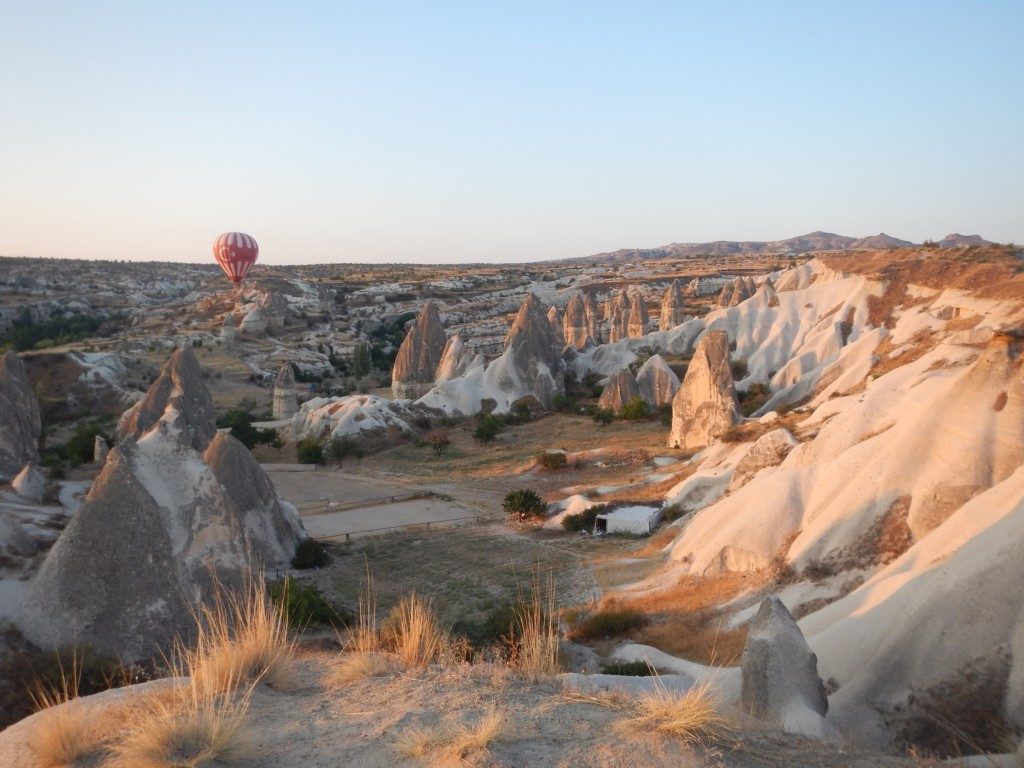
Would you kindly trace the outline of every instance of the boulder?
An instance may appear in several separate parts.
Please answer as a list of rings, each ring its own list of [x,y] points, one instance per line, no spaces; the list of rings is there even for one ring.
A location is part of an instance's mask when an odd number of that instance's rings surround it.
[[[40,411],[33,387],[21,358],[10,350],[0,358],[0,481],[9,481],[28,463],[39,463],[38,445],[41,429]]]
[[[610,410],[618,414],[624,406],[640,396],[636,381],[628,368],[623,368],[609,378],[598,401],[599,408]]]
[[[43,500],[45,493],[45,480],[37,467],[32,464],[26,464],[13,480],[12,485],[15,492],[24,499],[37,503]]]
[[[281,366],[276,377],[274,386],[272,415],[275,420],[290,418],[298,411],[298,406],[296,390],[296,382],[291,364],[286,363]]]
[[[27,638],[46,648],[87,645],[131,663],[168,653],[176,637],[188,640],[193,632],[195,607],[214,598],[218,589],[240,589],[254,572],[287,567],[297,544],[305,535],[295,509],[278,498],[269,479],[245,447],[229,434],[216,432],[210,398],[190,350],[176,351],[139,406],[122,419],[121,441],[111,452],[80,508],[52,547],[30,587],[17,621]]]
[[[741,662],[741,707],[752,716],[774,722],[785,732],[806,737],[831,740],[839,738],[835,728],[825,718],[828,708],[828,701],[824,686],[817,670],[817,658],[808,645],[799,627],[787,608],[777,596],[771,595],[764,600],[749,626],[749,631]]]
[[[772,466],[777,466],[799,442],[787,429],[780,428],[760,436],[735,467],[729,487],[730,492],[740,488],[762,469]]]
[[[630,303],[627,326],[627,334],[629,338],[641,338],[647,333],[647,324],[649,319],[645,301],[642,295],[637,290],[632,296]]]
[[[636,382],[640,397],[644,399],[652,408],[659,408],[664,405],[671,404],[680,386],[679,379],[660,355],[653,355],[641,366],[637,373]]]
[[[665,331],[680,325],[685,319],[682,287],[678,279],[674,279],[663,294],[659,325],[659,329]]]
[[[392,389],[394,397],[401,399],[419,397],[430,389],[447,343],[447,338],[437,309],[433,301],[427,301],[423,306],[407,332],[396,357],[392,374]]]
[[[123,440],[129,437],[139,438],[154,427],[158,421],[164,420],[183,435],[184,441],[196,450],[203,451],[216,431],[215,421],[216,417],[214,405],[209,392],[202,380],[201,367],[192,350],[186,346],[174,352],[142,399],[122,415],[118,427],[118,439]]]
[[[38,552],[38,545],[24,528],[17,522],[8,517],[6,513],[0,510],[0,554],[8,558],[30,558]]]
[[[697,346],[682,383],[673,401],[672,425],[668,445],[690,451],[702,449],[739,422],[740,416],[729,359],[729,341],[726,331],[709,331],[701,339]]]

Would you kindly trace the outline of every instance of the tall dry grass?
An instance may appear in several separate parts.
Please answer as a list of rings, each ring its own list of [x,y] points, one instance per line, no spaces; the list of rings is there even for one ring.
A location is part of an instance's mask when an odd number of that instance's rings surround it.
[[[273,688],[282,689],[290,686],[294,678],[294,641],[290,640],[284,606],[274,606],[262,577],[252,577],[241,591],[232,593],[219,589],[213,602],[198,609],[196,617],[198,629],[195,644],[191,647],[178,646],[179,663],[187,669],[193,685],[205,697],[234,690],[240,685],[264,683]]]
[[[389,643],[403,664],[410,667],[425,667],[437,661],[450,645],[450,636],[447,630],[441,627],[431,601],[412,592],[402,598],[392,611],[386,622]]]
[[[59,659],[59,682],[50,687],[39,681],[30,693],[34,706],[38,712],[29,737],[29,744],[43,768],[64,768],[101,754],[105,748],[105,738],[98,732],[95,715],[77,701],[80,676],[77,653],[72,658],[72,668],[66,671]]]
[[[492,704],[475,723],[439,723],[431,725],[419,724],[411,726],[400,732],[395,741],[395,749],[398,755],[403,758],[424,757],[434,754],[441,756],[446,755],[463,762],[467,756],[476,752],[486,751],[491,744],[508,736],[509,729],[506,715]]]
[[[535,677],[555,674],[560,670],[558,624],[556,608],[556,597],[553,578],[549,573],[547,580],[542,583],[539,574],[534,574],[533,590],[528,597],[520,587],[520,601],[515,610],[515,631],[513,635],[513,646],[510,660],[513,667],[522,672]]]
[[[719,702],[709,683],[701,683],[683,693],[671,691],[655,675],[652,690],[635,695],[631,704],[632,714],[616,723],[614,728],[621,733],[658,733],[674,737],[688,744],[706,745],[734,730],[731,721],[719,713]]]

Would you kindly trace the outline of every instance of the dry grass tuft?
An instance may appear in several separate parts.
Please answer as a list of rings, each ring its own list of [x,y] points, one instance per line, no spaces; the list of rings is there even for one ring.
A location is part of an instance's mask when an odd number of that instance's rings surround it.
[[[384,675],[390,670],[391,666],[383,654],[376,652],[365,652],[355,651],[342,657],[341,661],[331,670],[326,679],[326,684],[329,689],[337,689],[357,680]]]
[[[674,737],[688,744],[707,745],[722,735],[730,733],[733,729],[732,722],[719,713],[717,708],[718,702],[707,683],[700,684],[683,693],[670,692],[658,678],[654,678],[655,684],[651,691],[638,694],[633,703],[634,715],[617,722],[614,727],[621,733],[647,733],[654,732]]]
[[[443,653],[449,642],[449,633],[440,626],[431,601],[423,598],[413,592],[401,599],[386,621],[388,638],[401,662],[409,667],[425,667],[436,661]]]
[[[35,721],[29,739],[29,745],[35,753],[42,768],[60,768],[77,764],[84,760],[100,755],[106,748],[106,740],[100,732],[95,714],[78,702],[80,672],[77,653],[73,658],[71,670],[65,670],[59,661],[60,683],[50,688],[39,681],[30,694],[35,707],[40,714]]]
[[[381,647],[380,633],[377,624],[377,598],[371,573],[367,563],[365,587],[360,590],[358,602],[358,614],[356,626],[350,632],[346,645],[347,649],[355,653],[367,655],[379,651]]]
[[[251,739],[246,724],[252,686],[241,691],[232,683],[221,694],[190,684],[176,688],[170,695],[153,695],[147,698],[147,714],[123,738],[111,747],[113,758],[109,765],[113,768],[197,768],[215,761],[227,763],[244,758],[251,751]],[[177,674],[188,673],[187,669],[178,669]]]
[[[492,705],[475,724],[460,724],[441,723],[432,725],[419,724],[411,726],[400,733],[396,739],[395,749],[400,758],[423,757],[433,754],[446,754],[461,760],[475,752],[486,751],[491,743],[506,738],[509,732],[505,714]]]
[[[478,751],[485,751],[492,742],[500,740],[508,735],[505,715],[493,706],[486,711],[478,722],[472,725],[459,725],[455,731],[451,747],[452,751],[461,758]]]
[[[528,599],[521,591],[519,604],[515,609],[515,640],[510,659],[511,665],[518,670],[536,677],[555,674],[560,671],[558,656],[559,645],[558,626],[553,578],[549,575],[546,583],[542,586],[539,575],[535,575],[532,593]]]
[[[197,614],[198,635],[194,648],[179,648],[178,652],[194,686],[207,697],[232,690],[239,685],[264,683],[273,688],[281,689],[289,687],[294,679],[294,642],[288,639],[287,620],[283,607],[274,606],[262,578],[253,578],[250,584],[238,594],[225,594],[222,590],[212,605],[202,607]]]
[[[417,757],[423,757],[437,749],[451,739],[450,730],[444,725],[429,726],[425,725],[415,725],[407,728],[398,734],[395,743],[395,750],[399,756],[404,758]]]

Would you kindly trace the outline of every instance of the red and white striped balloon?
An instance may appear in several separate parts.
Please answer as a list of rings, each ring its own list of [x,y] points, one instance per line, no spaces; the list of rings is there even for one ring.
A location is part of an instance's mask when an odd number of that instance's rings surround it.
[[[245,276],[258,257],[259,248],[255,240],[249,235],[237,232],[230,232],[220,235],[213,243],[213,253],[216,260],[233,284],[237,286]]]

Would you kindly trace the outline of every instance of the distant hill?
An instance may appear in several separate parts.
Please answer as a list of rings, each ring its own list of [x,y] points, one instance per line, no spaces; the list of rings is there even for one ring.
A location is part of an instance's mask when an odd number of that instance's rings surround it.
[[[581,258],[597,261],[628,261],[632,260],[744,254],[801,254],[825,251],[868,250],[913,247],[915,243],[882,233],[862,238],[854,238],[821,231],[816,231],[804,235],[777,241],[717,241],[701,243],[673,243],[656,248],[636,249],[622,249]],[[971,245],[985,245],[990,243],[977,235],[950,234],[937,244],[943,247],[963,247]]]

